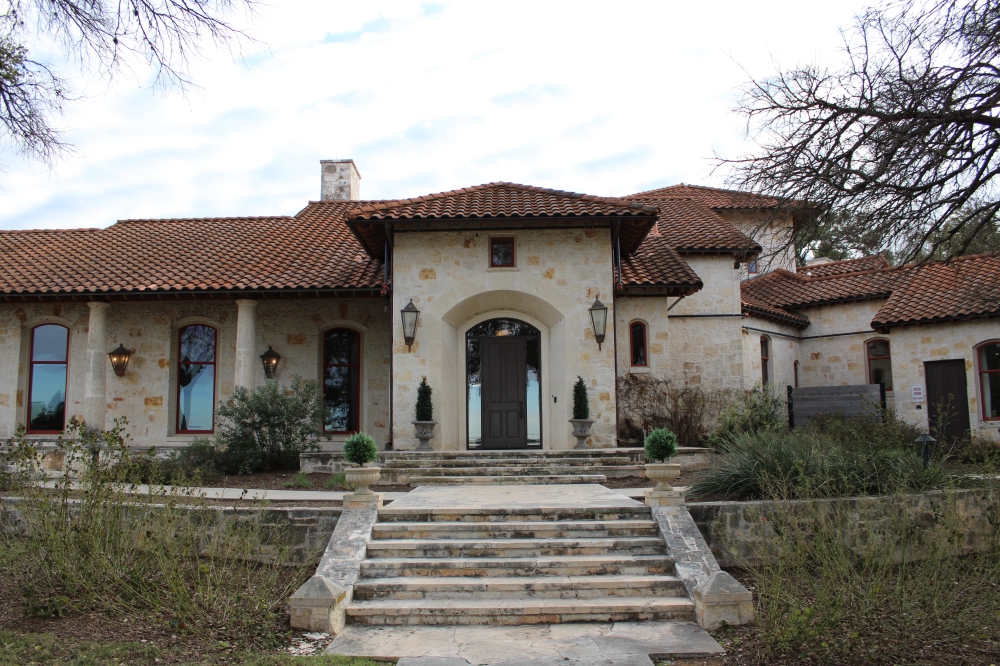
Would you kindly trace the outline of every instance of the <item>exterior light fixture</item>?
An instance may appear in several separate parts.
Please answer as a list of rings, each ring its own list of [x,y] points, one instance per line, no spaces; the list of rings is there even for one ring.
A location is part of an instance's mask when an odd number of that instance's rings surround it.
[[[402,324],[405,343],[410,350],[415,339],[416,328],[419,315],[419,311],[414,305],[411,298],[409,303],[401,311]]]
[[[108,354],[114,371],[117,376],[122,377],[125,375],[127,367],[130,357],[134,350],[128,350],[121,344]]]
[[[605,339],[606,332],[607,314],[608,309],[599,299],[595,299],[594,303],[589,310],[592,322],[595,338],[599,346],[599,351]]]
[[[269,346],[267,351],[260,355],[266,378],[270,379],[274,378],[276,368],[280,359],[280,355]]]
[[[915,445],[922,448],[923,465],[926,470],[930,465],[930,445],[937,441],[927,433],[922,433],[915,441]]]

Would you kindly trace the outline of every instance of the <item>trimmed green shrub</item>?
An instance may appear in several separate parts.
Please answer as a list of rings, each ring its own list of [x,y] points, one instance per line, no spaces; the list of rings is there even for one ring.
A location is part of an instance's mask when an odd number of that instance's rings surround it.
[[[348,438],[345,442],[344,449],[345,460],[350,463],[361,465],[365,465],[376,460],[378,456],[378,448],[373,438],[369,435],[365,433],[356,433]]]
[[[649,432],[645,440],[644,447],[647,460],[663,462],[676,454],[677,450],[677,438],[675,434],[669,430],[661,428],[652,430]]]
[[[232,474],[248,474],[260,470],[297,469],[300,452],[317,449],[322,417],[323,406],[316,381],[303,381],[296,376],[289,387],[280,386],[276,380],[268,380],[266,384],[249,391],[243,387],[236,387],[230,399],[219,406],[218,413],[220,423],[216,442],[220,445],[219,463],[223,471]]]
[[[573,387],[573,419],[590,419],[589,404],[589,400],[587,395],[586,386],[582,377],[578,376],[577,380]]]
[[[427,382],[426,376],[423,376],[420,385],[418,386],[415,413],[415,420],[420,421],[433,421],[432,389]]]

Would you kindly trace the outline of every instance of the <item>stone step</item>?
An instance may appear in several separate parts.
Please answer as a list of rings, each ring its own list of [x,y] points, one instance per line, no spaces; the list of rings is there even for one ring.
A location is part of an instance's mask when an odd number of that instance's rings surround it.
[[[644,596],[686,596],[686,591],[682,581],[671,575],[643,575],[623,576],[594,575],[590,576],[536,576],[514,577],[397,577],[362,579],[353,587],[353,600],[404,599],[501,599],[524,598],[579,599]]]
[[[567,622],[616,622],[649,620],[694,619],[694,607],[692,602],[682,597],[654,597],[603,598],[584,600],[573,600],[534,598],[523,599],[451,600],[424,599],[360,601],[349,604],[346,609],[349,621],[356,624],[399,625],[448,625],[471,624],[483,625],[556,623]]]
[[[398,477],[414,475],[429,476],[490,476],[573,475],[596,474],[607,476],[638,476],[644,473],[643,466],[627,465],[617,465],[601,466],[590,463],[586,465],[567,466],[561,465],[489,465],[469,467],[465,466],[437,467],[414,467],[382,468],[382,475],[391,474]]]
[[[659,536],[659,526],[652,520],[580,520],[574,521],[501,522],[483,523],[457,522],[400,522],[378,523],[373,526],[372,539],[440,539],[463,538],[536,538],[540,539],[615,536]]]
[[[482,577],[521,576],[650,575],[674,574],[674,562],[664,555],[633,555],[618,553],[609,555],[564,556],[448,558],[396,558],[382,557],[363,560],[361,566],[361,578],[379,578],[409,576],[443,577],[466,576]]]
[[[469,523],[567,521],[589,520],[602,521],[641,519],[650,520],[652,510],[647,506],[637,504],[633,506],[599,507],[576,506],[566,507],[516,507],[508,508],[486,507],[455,507],[431,509],[413,507],[409,508],[392,508],[392,504],[378,511],[378,522],[458,522]]]
[[[396,459],[420,459],[439,458],[443,459],[466,458],[478,459],[483,458],[588,458],[627,457],[631,455],[618,449],[609,448],[605,449],[593,449],[579,450],[575,449],[553,450],[495,450],[429,451],[422,452],[414,451],[398,451],[384,452],[380,455],[384,461]]]
[[[568,457],[547,459],[543,458],[467,458],[445,459],[438,458],[389,460],[379,465],[383,469],[411,469],[465,467],[481,469],[487,467],[523,467],[528,466],[535,467],[556,466],[563,467],[596,466],[619,466],[642,467],[626,457],[584,458],[572,458]]]
[[[665,554],[664,541],[658,537],[609,537],[601,538],[511,539],[419,539],[373,540],[367,545],[367,558],[400,558],[404,557],[421,558],[504,558],[620,554],[647,555]]]
[[[604,474],[548,475],[538,475],[482,476],[429,476],[415,475],[407,477],[409,484],[414,486],[427,485],[515,485],[588,484],[601,483],[607,480]]]

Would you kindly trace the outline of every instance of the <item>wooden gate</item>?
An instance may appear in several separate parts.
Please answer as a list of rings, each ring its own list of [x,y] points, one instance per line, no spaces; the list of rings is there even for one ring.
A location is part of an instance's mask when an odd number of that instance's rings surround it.
[[[877,384],[797,388],[787,387],[787,403],[789,427],[803,426],[815,416],[840,413],[846,416],[854,416],[874,414],[880,416],[886,408],[886,395],[884,382]]]

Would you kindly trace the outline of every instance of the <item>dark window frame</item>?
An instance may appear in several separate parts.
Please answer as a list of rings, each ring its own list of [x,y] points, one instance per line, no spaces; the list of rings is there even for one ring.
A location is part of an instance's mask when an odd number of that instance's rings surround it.
[[[323,435],[351,435],[361,431],[362,415],[361,411],[362,361],[362,348],[363,340],[362,333],[355,329],[344,326],[335,326],[322,331],[321,382],[321,390],[324,409],[326,397],[325,393],[326,369],[332,367],[340,367],[355,368],[357,373],[357,381],[354,398],[357,417],[357,428],[353,430],[327,430],[325,416],[321,425]],[[357,363],[341,363],[327,364],[327,334],[337,331],[344,331],[355,335],[357,339]]]
[[[490,239],[489,251],[491,268],[516,268],[516,237],[512,236],[492,236]],[[511,245],[511,264],[497,264],[494,260],[495,256],[494,249],[494,244],[499,241],[509,241]]]
[[[638,320],[633,320],[629,325],[630,367],[636,367],[649,368],[649,355],[648,326],[644,321]],[[641,327],[643,334],[643,356],[644,362],[640,364],[635,362],[635,342],[633,330],[636,326]]]
[[[1000,416],[992,417],[987,415],[987,407],[983,392],[983,376],[989,374],[1000,374],[1000,369],[995,370],[983,369],[981,358],[981,350],[986,347],[993,346],[1000,346],[1000,340],[990,340],[979,344],[974,347],[974,352],[976,360],[976,366],[978,385],[977,389],[979,394],[978,398],[981,404],[980,410],[983,420],[993,422],[1000,421]]]
[[[872,370],[871,361],[889,360],[890,379],[892,371],[891,350],[891,341],[884,338],[873,338],[865,341],[865,350],[867,374],[867,379],[870,384],[879,383],[874,381],[872,374]],[[872,344],[877,342],[885,342],[888,348],[888,354],[881,356],[872,356],[871,348]],[[887,392],[893,391],[894,381],[890,381],[890,386],[885,387]]]
[[[758,263],[756,259],[754,259],[747,262],[747,270],[748,274],[758,274]]]
[[[760,336],[761,348],[761,368],[762,386],[772,383],[772,372],[771,361],[773,354],[773,345],[770,337],[766,335]],[[765,343],[766,345],[766,355],[765,352]]]
[[[25,433],[30,434],[60,434],[65,431],[66,415],[65,406],[68,402],[68,395],[70,336],[71,332],[68,326],[52,322],[45,322],[32,327],[30,338],[28,372],[28,388],[26,404],[27,409],[25,422],[26,426]],[[63,429],[57,430],[37,430],[31,429],[31,402],[33,386],[34,366],[37,365],[61,365],[65,366],[64,404]],[[66,329],[66,352],[64,361],[34,361],[34,349],[35,333],[37,329],[44,326],[58,326]]]
[[[217,384],[217,371],[218,341],[219,333],[217,328],[209,324],[193,323],[184,326],[178,329],[177,337],[178,361],[177,367],[178,371],[176,394],[175,432],[179,435],[194,434],[214,434],[214,426],[215,404]],[[213,365],[213,376],[211,416],[212,428],[208,430],[181,429],[182,407],[180,373],[181,365]],[[181,345],[184,331],[195,326],[212,329],[214,336],[212,361],[183,361]]]
[[[799,388],[799,361],[795,360],[793,364],[793,374],[794,388]]]

